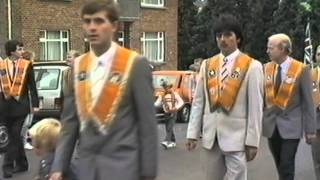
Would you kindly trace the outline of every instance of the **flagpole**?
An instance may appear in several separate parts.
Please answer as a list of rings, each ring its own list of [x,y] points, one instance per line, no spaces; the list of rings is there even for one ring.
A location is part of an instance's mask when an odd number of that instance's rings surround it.
[[[313,52],[311,36],[310,23],[310,17],[308,17],[307,23],[305,31],[305,39],[306,37],[305,41],[304,56],[304,64],[305,64],[309,63],[312,69],[313,67]]]

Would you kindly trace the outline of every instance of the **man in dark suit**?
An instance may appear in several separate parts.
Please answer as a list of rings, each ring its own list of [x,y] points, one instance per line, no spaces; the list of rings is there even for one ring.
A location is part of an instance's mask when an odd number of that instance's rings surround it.
[[[7,152],[5,154],[2,167],[3,169],[3,176],[6,178],[12,177],[12,173],[22,172],[28,170],[28,164],[23,145],[21,134],[21,129],[26,117],[30,112],[30,100],[28,94],[29,91],[31,94],[32,111],[38,111],[38,105],[39,105],[36,86],[34,78],[34,74],[32,64],[27,60],[21,58],[24,50],[21,42],[15,40],[6,41],[5,47],[7,58],[0,62],[0,68],[1,72],[0,77],[1,82],[0,111],[0,116],[5,122],[8,129],[10,139]]]
[[[56,151],[55,159],[52,168],[51,180],[61,180],[68,169],[76,141],[79,139],[77,150],[77,158],[74,162],[75,170],[78,180],[153,180],[157,173],[157,130],[153,100],[153,91],[151,69],[146,58],[140,56],[135,52],[124,48],[111,41],[116,30],[119,17],[117,7],[113,0],[107,1],[91,1],[82,8],[81,15],[83,27],[91,46],[91,51],[77,58],[74,62],[74,89],[69,93],[65,93],[63,110],[61,119],[62,123],[62,132]]]
[[[269,141],[269,146],[275,162],[280,180],[293,180],[295,171],[295,157],[301,136],[305,135],[307,143],[309,143],[315,138],[316,126],[315,110],[312,95],[312,83],[309,68],[305,65],[289,56],[292,51],[291,39],[286,34],[276,34],[268,38],[267,52],[271,60],[272,61],[265,65],[265,106],[263,124],[263,135],[267,137]]]

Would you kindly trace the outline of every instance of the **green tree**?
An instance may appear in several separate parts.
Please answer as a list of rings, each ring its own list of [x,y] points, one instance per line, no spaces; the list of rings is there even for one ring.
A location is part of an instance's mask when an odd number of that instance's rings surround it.
[[[270,25],[274,11],[278,8],[278,0],[227,0],[229,1],[221,0],[209,0],[207,5],[199,14],[195,8],[190,8],[191,3],[190,0],[184,0],[180,8],[183,8],[181,18],[182,21],[180,27],[186,29],[181,29],[179,35],[179,46],[180,58],[179,69],[188,69],[189,65],[192,64],[194,59],[199,58],[207,58],[219,52],[217,45],[213,36],[212,28],[216,19],[223,13],[229,13],[235,15],[240,21],[243,26],[244,38],[243,45],[240,49],[258,59],[266,59],[265,46],[266,48],[267,31]]]
[[[192,1],[188,0],[180,0],[179,3],[179,11],[178,40],[178,69],[188,69],[188,64],[192,64],[192,60],[194,56],[190,53],[191,44],[192,44],[191,38],[193,33],[192,34],[191,27],[192,27],[196,25],[196,21],[195,17],[197,13],[197,10]]]
[[[192,64],[194,59],[199,58],[207,58],[219,52],[216,44],[215,39],[212,35],[212,28],[217,17],[222,13],[229,13],[235,15],[239,20],[243,26],[244,38],[243,44],[241,50],[259,60],[263,62],[269,61],[266,52],[267,38],[271,35],[277,33],[283,33],[287,34],[291,37],[293,45],[293,57],[303,60],[304,51],[305,29],[308,17],[310,18],[312,42],[315,48],[320,42],[320,23],[317,22],[320,18],[320,0],[282,0],[281,3],[277,0],[209,0],[207,5],[199,14],[190,0],[182,0],[184,5],[180,7],[183,8],[183,20],[180,28],[185,28],[179,32],[179,49],[181,62],[178,67],[181,69],[188,69],[189,65]],[[310,6],[308,11],[300,3],[306,3]]]
[[[291,38],[293,46],[293,51],[292,56],[299,59],[303,59],[304,44],[305,36],[305,31],[306,19],[302,13],[301,15],[301,8],[300,1],[298,0],[282,0],[278,8],[273,17],[272,27],[274,27],[269,30],[273,33],[271,34],[278,33],[285,33]]]

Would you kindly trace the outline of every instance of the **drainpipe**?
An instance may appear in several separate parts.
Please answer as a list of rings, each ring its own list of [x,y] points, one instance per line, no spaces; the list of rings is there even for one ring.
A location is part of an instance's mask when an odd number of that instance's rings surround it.
[[[11,9],[11,0],[7,0],[8,6],[8,39],[11,40],[12,38],[12,25],[11,14],[12,16]]]

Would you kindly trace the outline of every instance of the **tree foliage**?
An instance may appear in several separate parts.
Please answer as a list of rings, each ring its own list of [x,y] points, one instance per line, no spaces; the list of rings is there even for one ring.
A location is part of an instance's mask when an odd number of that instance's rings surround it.
[[[194,59],[199,58],[207,58],[219,52],[216,44],[215,39],[212,35],[212,28],[217,17],[223,13],[229,13],[235,15],[239,20],[243,26],[244,38],[243,45],[240,49],[246,53],[263,62],[268,61],[266,50],[267,38],[271,35],[277,33],[283,33],[287,34],[291,37],[293,45],[293,52],[292,56],[298,59],[303,59],[305,32],[308,16],[310,19],[313,44],[315,47],[320,41],[320,26],[317,22],[320,18],[320,4],[319,0],[280,0],[247,0],[209,0],[205,8],[199,13],[191,0],[182,0],[182,4],[180,13],[179,50],[179,69],[188,69],[189,65],[192,64]],[[302,3],[306,3],[311,6],[309,10],[305,7]]]

